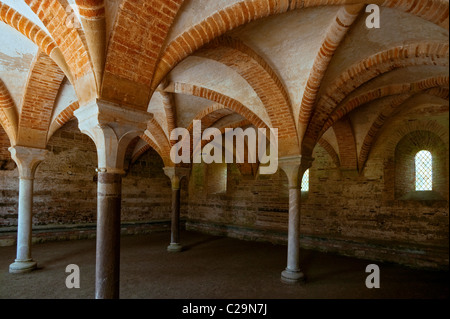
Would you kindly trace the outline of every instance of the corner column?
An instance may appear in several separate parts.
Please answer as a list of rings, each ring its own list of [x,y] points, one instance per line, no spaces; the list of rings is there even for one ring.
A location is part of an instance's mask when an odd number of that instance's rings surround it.
[[[180,252],[182,249],[180,242],[179,232],[180,228],[180,207],[181,181],[184,177],[189,176],[190,168],[170,167],[165,167],[164,170],[165,174],[169,177],[171,181],[172,195],[172,200],[171,231],[171,240],[170,244],[167,248],[168,252]]]
[[[37,263],[32,258],[31,253],[32,231],[32,217],[33,197],[34,179],[36,170],[39,164],[44,160],[47,150],[18,146],[8,148],[12,155],[12,158],[16,163],[18,167],[20,180],[19,185],[18,221],[17,240],[17,253],[15,261],[9,267],[9,273],[25,273],[36,269]]]
[[[150,114],[132,109],[126,109],[125,107],[108,102],[96,100],[73,112],[79,121],[79,127],[82,132],[90,137],[95,142],[98,157],[97,214],[96,261],[96,271],[95,294],[96,299],[118,299],[120,282],[120,238],[122,177],[125,173],[124,169],[125,155],[127,149],[133,139],[143,134],[147,127],[147,123],[151,118]]]
[[[313,159],[308,157],[297,156],[295,157],[283,158],[278,161],[281,168],[286,174],[288,178],[289,188],[289,214],[288,237],[288,247],[287,266],[281,275],[281,280],[286,283],[296,283],[305,281],[305,276],[300,267],[300,223],[301,187],[301,180],[306,170],[311,167]]]

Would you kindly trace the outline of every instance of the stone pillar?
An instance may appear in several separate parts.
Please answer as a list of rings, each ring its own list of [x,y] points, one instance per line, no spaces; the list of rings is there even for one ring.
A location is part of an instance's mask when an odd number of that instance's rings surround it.
[[[281,168],[286,174],[288,178],[289,188],[289,214],[288,237],[288,247],[287,268],[281,273],[281,280],[286,283],[295,283],[304,281],[305,277],[300,267],[300,216],[301,194],[301,180],[306,170],[311,166],[313,159],[299,156],[295,157],[283,158],[278,161]]]
[[[18,167],[20,180],[19,185],[18,221],[17,240],[17,257],[14,262],[9,266],[9,273],[23,273],[32,271],[37,268],[37,263],[32,259],[31,252],[32,230],[33,185],[36,170],[39,164],[44,160],[47,150],[16,146],[8,149],[12,153],[12,158],[16,163]]]
[[[189,176],[190,168],[170,167],[165,167],[164,170],[165,174],[169,177],[171,181],[172,195],[172,201],[171,224],[171,240],[170,244],[167,249],[170,252],[179,252],[183,249],[180,243],[179,233],[180,227],[180,195],[181,181],[184,177]]]
[[[125,153],[132,140],[143,134],[147,127],[147,122],[151,119],[151,115],[145,112],[138,111],[107,102],[96,100],[74,112],[79,122],[80,131],[91,137],[97,147],[98,164],[97,234],[96,253],[96,277],[95,298],[100,299],[119,299],[120,267],[120,232],[121,210],[121,195],[122,177],[124,172]]]
[[[121,192],[122,174],[102,172],[98,171],[97,218],[97,232],[96,255],[96,299],[119,299],[120,265],[120,240],[121,218]]]

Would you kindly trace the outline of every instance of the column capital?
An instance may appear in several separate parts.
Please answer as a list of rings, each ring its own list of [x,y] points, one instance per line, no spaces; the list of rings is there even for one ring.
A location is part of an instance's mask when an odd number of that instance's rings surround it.
[[[179,190],[180,188],[180,184],[181,180],[185,177],[188,177],[190,173],[191,168],[181,167],[165,167],[163,168],[165,175],[166,175],[170,178],[173,190]]]
[[[299,155],[300,156],[285,157],[279,159],[279,167],[287,174],[289,184],[289,188],[299,188],[299,180],[307,170],[311,167],[314,160],[312,157]]]
[[[87,104],[74,112],[79,122],[79,127],[81,132],[91,137],[96,146],[98,155],[98,171],[103,173],[124,174],[124,163],[126,151],[131,141],[142,134],[147,128],[148,122],[152,119],[153,115],[147,112],[128,108],[106,101],[96,99]]]
[[[36,170],[38,166],[45,158],[45,155],[49,152],[45,149],[41,149],[28,147],[19,146],[9,147],[12,159],[16,162],[19,172],[19,177],[22,179],[26,179],[33,180],[35,175]]]

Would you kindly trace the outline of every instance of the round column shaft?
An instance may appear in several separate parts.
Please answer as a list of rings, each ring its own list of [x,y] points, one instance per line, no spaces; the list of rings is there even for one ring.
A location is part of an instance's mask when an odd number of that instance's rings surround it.
[[[98,173],[98,198],[97,221],[96,272],[96,278],[95,295],[97,299],[119,299],[120,252],[120,247],[121,213],[121,186],[122,178],[120,174]]]

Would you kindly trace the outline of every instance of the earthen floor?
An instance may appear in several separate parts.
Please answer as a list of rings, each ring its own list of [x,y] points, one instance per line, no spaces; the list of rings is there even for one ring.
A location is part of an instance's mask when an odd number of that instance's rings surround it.
[[[120,294],[123,299],[309,299],[345,299],[449,298],[449,273],[411,269],[397,265],[375,262],[381,269],[381,289],[366,289],[365,280],[368,275],[365,270],[370,261],[340,256],[303,249],[301,260],[308,280],[305,285],[285,285],[280,280],[280,274],[286,265],[286,246],[257,242],[242,241],[230,238],[217,237],[193,232],[183,231],[181,237],[186,249],[181,253],[167,253],[166,248],[171,234],[163,232],[146,235],[124,236],[121,242],[121,271]],[[54,299],[94,299],[95,267],[95,240],[76,240],[78,241],[50,242],[33,245],[33,256],[38,262],[38,270],[27,274],[9,274],[8,266],[14,259],[16,247],[0,247],[0,298]],[[68,274],[65,270],[70,263],[80,266],[81,280],[81,289],[68,289],[64,283]]]

